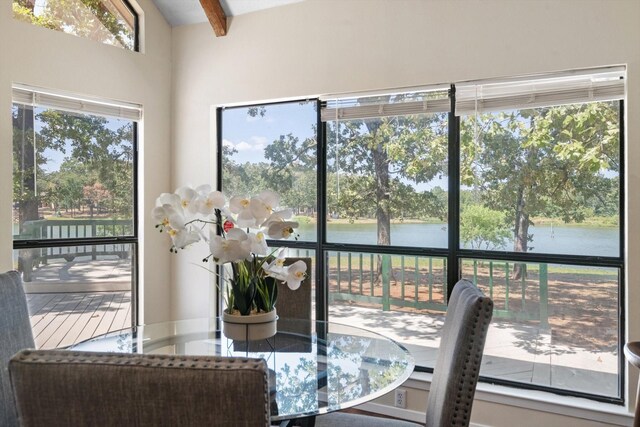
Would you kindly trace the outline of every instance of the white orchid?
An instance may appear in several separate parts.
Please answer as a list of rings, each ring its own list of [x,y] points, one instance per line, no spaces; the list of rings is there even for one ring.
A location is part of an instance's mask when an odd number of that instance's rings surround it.
[[[299,260],[287,267],[287,276],[285,281],[290,289],[296,290],[300,287],[301,283],[307,276],[306,272],[307,266],[305,262],[301,260]]]
[[[200,240],[200,236],[198,232],[184,228],[170,228],[168,233],[172,240],[175,249],[183,249],[188,246]]]
[[[270,261],[265,260],[262,265],[262,267],[266,274],[269,276],[282,281],[286,280],[287,276],[287,271],[284,265],[285,260],[284,253],[284,249],[281,249],[278,253],[276,257]]]
[[[212,189],[208,184],[194,188],[187,186],[181,187],[173,193],[163,193],[158,198],[152,216],[159,231],[167,231],[172,241],[171,252],[175,252],[201,240],[208,242],[210,254],[204,261],[211,259],[218,264],[230,264],[232,277],[227,280],[234,292],[227,293],[228,304],[245,315],[253,311],[273,311],[277,293],[276,282],[265,278],[270,277],[286,282],[291,289],[298,289],[306,276],[306,264],[301,260],[285,268],[284,250],[280,250],[276,258],[271,257],[266,238],[278,239],[287,238],[294,234],[298,223],[290,220],[293,215],[292,209],[276,210],[280,202],[280,196],[269,189],[252,198],[236,196],[231,198],[226,205],[224,193]],[[246,292],[250,288],[254,289],[253,293]],[[252,283],[256,286],[249,287],[247,283]]]
[[[251,252],[258,255],[267,255],[269,249],[263,232],[259,232],[255,233],[249,233],[250,249]]]
[[[212,191],[205,194],[199,196],[196,201],[196,209],[197,213],[207,215],[212,215],[216,209],[221,210],[225,209],[225,198],[223,193],[219,191]]]
[[[293,216],[293,211],[290,209],[285,209],[273,213],[261,224],[261,228],[262,227],[268,228],[270,224],[277,222],[281,222],[287,220]]]
[[[257,196],[250,199],[249,207],[253,216],[258,224],[262,223],[273,212],[274,208],[278,206],[280,198],[278,194],[269,190],[265,190]]]
[[[192,203],[197,199],[198,193],[192,188],[188,186],[184,186],[177,189],[175,193],[177,195],[180,197],[180,204],[185,211],[192,215],[197,214],[197,203]]]
[[[222,264],[230,262],[236,262],[251,259],[251,253],[249,241],[247,234],[242,229],[231,229],[227,234],[227,238],[218,235],[213,237],[210,242],[211,255],[217,263]]]
[[[289,266],[284,266],[285,259],[283,250],[281,250],[276,258],[269,262],[263,262],[263,268],[267,275],[281,281],[286,282],[288,287],[293,290],[297,290],[300,286],[302,281],[307,277],[306,273],[307,267],[306,263],[301,260],[295,262]]]
[[[294,234],[294,229],[298,227],[299,224],[297,222],[287,221],[276,221],[269,224],[267,230],[267,234],[270,238],[275,239],[287,239]]]
[[[239,196],[235,196],[230,199],[229,208],[230,212],[237,215],[237,216],[234,222],[240,227],[256,227],[256,219],[253,215],[250,207],[251,199],[244,197]]]

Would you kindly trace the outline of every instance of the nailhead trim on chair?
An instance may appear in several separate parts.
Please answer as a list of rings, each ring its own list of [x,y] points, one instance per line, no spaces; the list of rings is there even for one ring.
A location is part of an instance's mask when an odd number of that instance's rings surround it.
[[[463,372],[461,374],[462,381],[459,385],[454,412],[454,416],[453,425],[468,425],[470,414],[470,408],[475,392],[474,381],[468,381],[469,377],[476,379],[482,357],[485,337],[472,356],[471,352],[474,338],[483,329],[487,328],[492,316],[493,308],[493,302],[485,298],[481,298],[475,303],[477,312],[471,339],[466,353],[467,357]],[[478,321],[481,317],[483,305],[484,307],[484,316],[482,316],[482,321]],[[469,357],[473,356],[473,362],[471,365]],[[463,400],[465,401],[464,408],[460,407]]]
[[[166,355],[133,355],[127,354],[127,360],[123,360],[126,354],[116,353],[76,352],[61,350],[50,350],[45,353],[27,350],[20,353],[17,358],[20,362],[41,363],[54,362],[59,363],[80,364],[85,363],[115,365],[128,365],[133,363],[138,366],[155,367],[167,367],[184,368],[186,362],[190,362],[190,368],[199,369],[221,368],[230,369],[259,369],[261,359],[243,358],[211,357],[205,356],[194,358]],[[131,356],[137,360],[130,360]]]

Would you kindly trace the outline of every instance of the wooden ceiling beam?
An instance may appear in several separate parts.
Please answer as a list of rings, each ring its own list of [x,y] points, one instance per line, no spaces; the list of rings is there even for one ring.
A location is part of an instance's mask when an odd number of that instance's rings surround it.
[[[201,5],[204,10],[207,17],[217,37],[225,36],[227,33],[227,20],[226,15],[220,3],[220,0],[200,0]]]

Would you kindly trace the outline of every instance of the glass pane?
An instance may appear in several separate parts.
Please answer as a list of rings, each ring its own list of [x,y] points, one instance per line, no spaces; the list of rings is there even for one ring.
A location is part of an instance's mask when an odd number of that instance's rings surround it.
[[[13,250],[14,267],[22,272],[32,327],[37,348],[59,348],[83,341],[92,337],[131,326],[132,306],[131,302],[133,253],[133,244],[110,244],[108,245],[94,245]]]
[[[328,242],[447,248],[447,200],[448,196],[447,153],[448,117],[446,113],[439,113],[346,120],[327,121],[327,238]],[[396,98],[408,95],[385,96],[385,102],[394,103]],[[447,94],[443,91],[430,96],[447,98]],[[361,105],[365,100],[353,100]]]
[[[274,190],[281,196],[280,207],[293,209],[295,220],[301,225],[297,229],[299,240],[316,241],[317,185],[317,142],[316,133],[317,121],[316,102],[305,101],[249,107],[224,109],[222,113],[222,145],[222,187],[226,197],[239,196],[251,197],[266,189]]]
[[[14,191],[13,228],[14,240],[64,238],[133,236],[133,151],[134,127],[131,121],[14,104],[12,109],[13,123],[13,187]]]
[[[13,0],[13,14],[15,19],[43,27],[90,39],[99,42],[131,50],[135,50],[135,15],[122,0]]]
[[[481,375],[496,378],[618,398],[619,371],[618,366],[619,298],[618,294],[620,274],[616,268],[590,267],[567,265],[471,260],[462,261],[462,276],[474,282],[488,296],[494,300],[494,315],[491,323],[482,361]]]
[[[619,102],[595,102],[524,110],[514,110],[462,117],[461,124],[462,157],[461,166],[461,244],[464,248],[559,254],[620,257],[620,131]]]
[[[325,252],[326,271],[329,294],[329,320],[375,331],[399,342],[409,349],[416,360],[416,365],[433,367],[439,343],[439,332],[442,325],[446,308],[446,259],[438,257],[426,257],[407,255],[374,254],[353,252]]]

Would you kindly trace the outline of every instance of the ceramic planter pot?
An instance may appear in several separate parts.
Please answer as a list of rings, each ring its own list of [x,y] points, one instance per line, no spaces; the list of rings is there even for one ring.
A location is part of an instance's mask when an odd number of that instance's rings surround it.
[[[272,311],[264,313],[253,314],[244,316],[237,314],[230,314],[224,311],[222,316],[223,326],[223,332],[226,337],[233,340],[244,341],[248,341],[265,339],[274,336],[277,331],[277,320],[278,318],[275,307]]]

